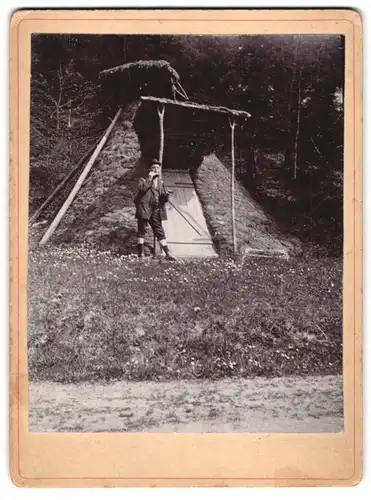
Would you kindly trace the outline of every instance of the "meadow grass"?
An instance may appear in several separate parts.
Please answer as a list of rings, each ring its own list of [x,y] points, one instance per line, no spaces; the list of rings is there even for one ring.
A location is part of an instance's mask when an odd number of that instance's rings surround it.
[[[339,374],[342,369],[342,260],[331,258],[295,257],[289,260],[252,258],[237,262],[229,258],[171,262],[149,258],[142,261],[133,256],[118,256],[86,247],[51,247],[29,253],[29,300],[28,355],[30,379],[64,382],[103,380],[169,380],[180,379],[298,375]]]

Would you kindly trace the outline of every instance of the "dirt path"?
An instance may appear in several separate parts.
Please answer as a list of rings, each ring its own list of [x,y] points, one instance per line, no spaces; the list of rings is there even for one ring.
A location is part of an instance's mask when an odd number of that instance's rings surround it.
[[[284,377],[272,379],[256,378],[251,380],[237,379],[225,379],[221,381],[179,381],[159,383],[153,382],[148,383],[123,381],[107,384],[61,384],[46,382],[30,382],[29,395],[30,412],[29,417],[30,431],[43,432],[126,432],[244,432],[342,432],[343,423],[342,380],[340,376],[318,377]]]

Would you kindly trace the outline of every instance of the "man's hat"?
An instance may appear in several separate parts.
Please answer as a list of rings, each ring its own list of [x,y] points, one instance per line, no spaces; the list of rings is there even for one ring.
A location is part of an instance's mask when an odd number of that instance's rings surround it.
[[[157,159],[152,159],[150,165],[151,166],[157,165],[161,166],[161,162]]]

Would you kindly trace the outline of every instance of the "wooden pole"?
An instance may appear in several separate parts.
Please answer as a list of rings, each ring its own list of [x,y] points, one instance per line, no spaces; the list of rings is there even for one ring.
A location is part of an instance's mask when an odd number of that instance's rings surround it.
[[[157,111],[159,118],[160,140],[159,151],[159,155],[158,159],[160,164],[160,171],[158,181],[159,185],[159,189],[161,189],[162,183],[162,164],[163,160],[164,142],[164,121],[165,105],[161,104],[157,107]],[[155,236],[153,238],[154,253],[156,256],[157,252],[157,244]]]
[[[180,93],[178,89],[178,91],[180,94],[181,95],[187,100],[189,100],[188,96],[179,81],[178,80],[177,84],[180,90]]]
[[[43,211],[50,203],[61,190],[79,169],[87,158],[93,152],[97,145],[96,143],[95,145],[91,147],[79,161],[77,165],[72,169],[51,194],[43,203],[34,213],[28,222],[32,225],[38,218]]]
[[[177,92],[174,84],[172,84],[172,89],[173,99],[174,101],[178,100],[176,98],[176,92]]]
[[[232,235],[233,253],[236,254],[236,249],[237,245],[236,241],[235,220],[235,193],[234,195],[235,189],[235,144],[234,146],[235,138],[235,120],[231,121],[229,118],[229,122],[231,127],[231,157],[232,161],[231,184],[231,208],[232,230]]]
[[[160,108],[159,106],[157,110],[159,118],[160,132],[160,140],[159,153],[160,171],[160,175],[159,180],[161,183],[162,177],[162,164],[163,160],[164,144],[164,120],[165,106],[163,103]]]
[[[114,118],[111,123],[95,150],[88,163],[81,174],[74,187],[45,234],[39,244],[39,246],[45,245],[52,235],[62,219],[67,210],[72,203],[75,197],[79,191],[84,181],[89,173],[97,158],[99,154],[103,148],[107,140],[109,135],[113,128],[121,112],[121,108],[119,108]]]

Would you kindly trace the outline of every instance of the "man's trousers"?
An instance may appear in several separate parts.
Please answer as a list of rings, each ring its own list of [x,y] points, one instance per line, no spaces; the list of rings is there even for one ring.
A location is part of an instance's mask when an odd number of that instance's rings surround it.
[[[138,218],[137,222],[138,228],[138,239],[139,243],[144,243],[144,239],[147,231],[147,227],[149,224],[153,231],[156,238],[161,242],[166,238],[161,219],[160,212],[159,210],[154,211],[149,220]]]

